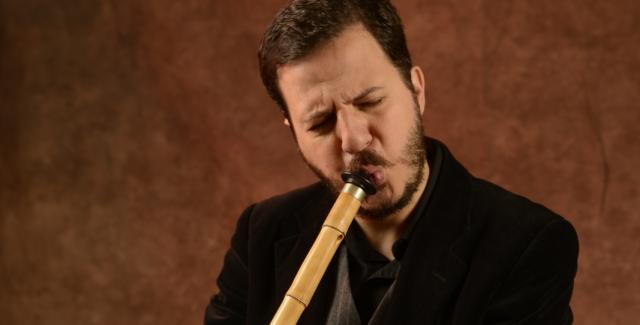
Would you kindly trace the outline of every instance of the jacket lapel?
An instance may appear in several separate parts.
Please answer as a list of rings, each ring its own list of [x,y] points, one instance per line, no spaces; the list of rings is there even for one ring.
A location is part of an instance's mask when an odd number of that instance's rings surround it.
[[[387,321],[402,319],[405,324],[436,324],[441,323],[446,312],[443,308],[450,305],[444,303],[453,298],[467,272],[468,266],[460,251],[469,245],[469,228],[470,186],[471,176],[452,156],[442,144],[444,153],[439,178],[426,212],[419,220],[413,233],[402,261],[401,268],[391,300],[390,311],[387,315]]]

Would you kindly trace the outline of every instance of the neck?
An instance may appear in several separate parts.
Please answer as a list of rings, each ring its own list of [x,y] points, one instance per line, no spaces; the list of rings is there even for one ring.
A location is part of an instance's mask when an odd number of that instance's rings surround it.
[[[401,235],[406,228],[407,224],[407,219],[416,206],[425,189],[430,173],[430,168],[425,160],[424,169],[424,176],[418,187],[418,189],[410,200],[409,204],[393,214],[381,219],[372,219],[359,216],[356,216],[356,221],[363,231],[367,239],[374,249],[390,260],[394,259],[392,251],[393,244]]]

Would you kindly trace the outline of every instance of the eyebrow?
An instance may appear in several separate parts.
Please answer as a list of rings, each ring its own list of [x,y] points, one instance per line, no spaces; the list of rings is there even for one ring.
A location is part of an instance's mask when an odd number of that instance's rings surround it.
[[[308,123],[313,121],[320,117],[330,114],[329,109],[324,108],[319,105],[317,105],[310,113],[306,115],[303,121],[303,122]]]
[[[383,87],[374,86],[372,87],[370,87],[361,92],[352,99],[350,101],[351,103],[360,101],[371,93],[382,88]]]

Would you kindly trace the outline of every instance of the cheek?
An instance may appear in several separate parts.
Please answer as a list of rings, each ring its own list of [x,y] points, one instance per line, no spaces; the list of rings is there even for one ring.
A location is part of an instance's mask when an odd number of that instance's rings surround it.
[[[405,117],[405,114],[385,114],[385,116],[381,117],[381,121],[378,123],[379,127],[380,140],[384,148],[386,154],[392,159],[397,158],[403,154],[403,150],[410,133],[414,126],[413,119],[409,119]]]
[[[335,147],[330,139],[319,139],[311,140],[307,139],[299,142],[301,152],[310,163],[321,169],[324,173],[328,173],[329,175],[335,171],[341,168],[341,156],[335,151]]]

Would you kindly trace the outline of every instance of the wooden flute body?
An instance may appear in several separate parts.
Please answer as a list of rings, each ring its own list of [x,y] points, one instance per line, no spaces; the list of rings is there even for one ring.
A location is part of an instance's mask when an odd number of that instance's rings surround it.
[[[272,320],[270,325],[291,325],[296,324],[302,313],[309,303],[320,281],[356,214],[366,194],[364,189],[351,183],[346,183],[324,222],[319,234],[297,273],[284,299]]]

